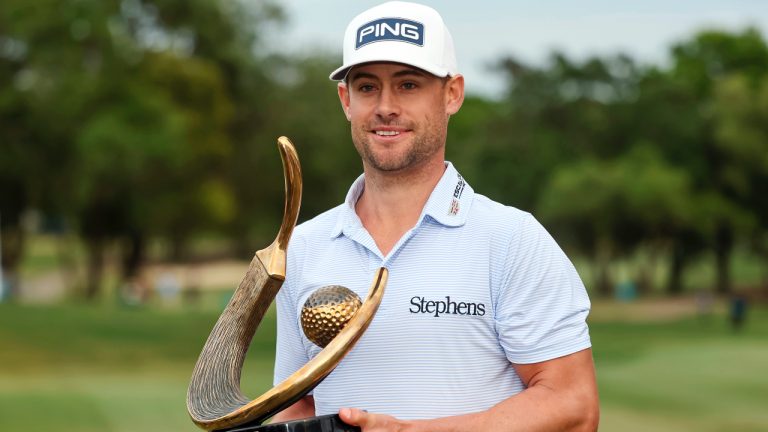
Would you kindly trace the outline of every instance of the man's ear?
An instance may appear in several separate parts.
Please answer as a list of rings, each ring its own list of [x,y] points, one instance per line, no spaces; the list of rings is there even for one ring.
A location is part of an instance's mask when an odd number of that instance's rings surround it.
[[[348,121],[350,121],[350,101],[349,88],[345,82],[339,82],[337,88],[339,97],[343,110]]]
[[[458,112],[464,101],[464,76],[457,74],[449,79],[445,86],[446,96],[446,112],[449,116]]]

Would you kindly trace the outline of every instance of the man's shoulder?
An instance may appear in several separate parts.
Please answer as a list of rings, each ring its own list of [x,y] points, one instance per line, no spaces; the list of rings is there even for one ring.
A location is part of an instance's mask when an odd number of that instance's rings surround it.
[[[294,238],[316,238],[319,236],[330,238],[333,231],[337,224],[346,204],[342,203],[308,220],[303,222],[296,227],[292,236]]]
[[[506,205],[493,200],[481,194],[475,193],[472,203],[471,211],[468,217],[470,222],[485,225],[489,225],[496,232],[514,232],[520,229],[526,223],[527,219],[532,218],[530,213],[509,205]]]
[[[342,211],[342,204],[326,211],[296,226],[291,236],[289,247],[288,259],[289,265],[301,265],[308,250],[326,247],[331,243]]]
[[[554,256],[565,256],[554,238],[536,217],[530,213],[511,206],[505,205],[481,195],[476,194],[472,207],[472,212],[467,222],[474,220],[474,226],[475,232],[481,232],[490,233],[490,241],[493,246],[505,245],[509,253],[513,254],[522,249],[535,249],[539,253]]]

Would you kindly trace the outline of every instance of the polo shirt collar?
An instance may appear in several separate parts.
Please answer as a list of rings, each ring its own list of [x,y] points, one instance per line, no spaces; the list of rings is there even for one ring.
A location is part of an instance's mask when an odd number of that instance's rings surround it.
[[[438,223],[448,227],[456,227],[464,225],[474,197],[474,191],[453,166],[451,162],[446,161],[446,169],[426,203],[419,219],[421,224],[427,216]],[[346,196],[345,202],[341,207],[336,223],[331,233],[331,237],[335,238],[343,233],[346,229],[363,227],[361,222],[355,211],[355,205],[365,187],[364,174],[361,174],[353,183]]]

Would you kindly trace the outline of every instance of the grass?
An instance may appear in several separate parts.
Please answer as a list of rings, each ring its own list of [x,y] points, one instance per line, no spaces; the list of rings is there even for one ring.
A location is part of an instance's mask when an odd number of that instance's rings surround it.
[[[217,310],[176,310],[157,308],[91,307],[82,305],[29,306],[0,303],[0,430],[49,431],[197,431],[185,414],[184,399],[191,370],[202,345],[218,315]],[[747,326],[738,334],[729,329],[721,313],[705,319],[692,316],[623,320],[603,309],[633,307],[599,302],[591,326],[601,397],[603,431],[768,431],[768,413],[765,409],[768,381],[768,309],[752,308]],[[243,374],[244,391],[254,397],[270,387],[274,340],[274,317],[271,311],[255,338]]]
[[[765,369],[768,364],[768,310],[764,309],[752,310],[748,327],[739,332],[733,332],[722,315],[706,317],[690,317],[669,322],[598,322],[591,325],[600,388],[602,411],[601,430],[640,431],[681,431],[685,430],[708,431],[768,431],[768,411],[764,410],[768,390],[768,374]]]
[[[185,406],[186,387],[197,356],[210,330],[218,316],[217,312],[119,308],[93,308],[85,306],[54,306],[36,307],[0,304],[0,395],[0,430],[115,431],[197,431],[186,415]],[[252,345],[243,374],[245,394],[257,395],[269,388],[274,344],[274,318],[265,320]]]

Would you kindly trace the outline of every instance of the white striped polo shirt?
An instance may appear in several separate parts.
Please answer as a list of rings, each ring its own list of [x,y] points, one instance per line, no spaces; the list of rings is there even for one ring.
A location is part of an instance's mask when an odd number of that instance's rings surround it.
[[[313,392],[317,415],[336,413],[340,407],[354,407],[407,419],[442,417],[484,410],[525,389],[511,365],[542,362],[591,347],[586,320],[590,305],[584,286],[570,261],[543,227],[527,212],[499,204],[473,191],[449,161],[444,174],[430,196],[416,225],[404,235],[387,256],[383,256],[353,209],[364,187],[364,176],[357,179],[349,191],[345,203],[297,226],[289,245],[286,282],[277,297],[278,322],[275,384],[281,382],[321,350],[304,336],[300,324],[300,310],[308,296],[325,285],[344,285],[364,299],[378,267],[389,269],[389,277],[382,303],[368,330],[341,363]]]

